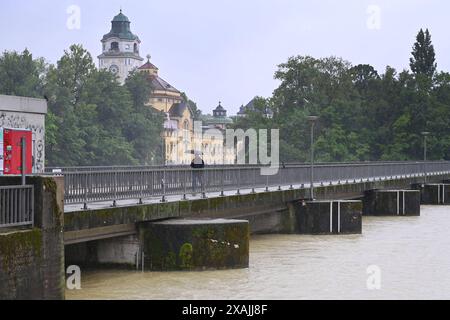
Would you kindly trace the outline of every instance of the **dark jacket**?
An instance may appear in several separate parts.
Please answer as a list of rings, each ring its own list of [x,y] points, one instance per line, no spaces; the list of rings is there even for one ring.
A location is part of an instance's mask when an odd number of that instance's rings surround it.
[[[201,163],[196,163],[196,161],[195,160],[191,162],[191,168],[194,169],[202,169],[205,167],[205,163],[202,159]]]

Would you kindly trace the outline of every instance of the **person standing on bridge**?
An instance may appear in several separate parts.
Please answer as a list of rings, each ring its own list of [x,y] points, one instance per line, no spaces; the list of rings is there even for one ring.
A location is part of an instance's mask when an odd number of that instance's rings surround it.
[[[205,167],[205,163],[203,159],[201,157],[201,153],[199,152],[195,152],[195,156],[192,162],[191,163],[191,167],[193,171],[192,173],[193,191],[194,195],[196,192],[197,186],[200,185],[202,191],[203,189],[203,173],[202,171]]]

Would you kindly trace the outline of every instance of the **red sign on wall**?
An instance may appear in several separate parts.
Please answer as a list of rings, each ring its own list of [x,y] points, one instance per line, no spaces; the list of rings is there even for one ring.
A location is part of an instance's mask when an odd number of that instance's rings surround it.
[[[22,174],[22,138],[25,138],[26,147],[25,148],[25,161],[26,167],[25,174],[32,174],[32,134],[31,130],[21,129],[8,129],[4,128],[3,131],[3,140],[2,138],[3,146],[3,174],[8,175],[18,175]],[[0,141],[0,148],[2,143]],[[0,133],[0,139],[2,136]]]

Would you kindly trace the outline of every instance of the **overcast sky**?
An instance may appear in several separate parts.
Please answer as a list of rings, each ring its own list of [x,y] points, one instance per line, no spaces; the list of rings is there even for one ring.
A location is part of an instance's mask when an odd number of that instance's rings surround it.
[[[1,0],[0,21],[1,38],[0,50],[23,50],[26,46],[36,57],[41,56],[54,63],[60,58],[64,50],[74,43],[81,43],[96,58],[101,51],[100,38],[110,30],[110,22],[121,7],[132,23],[131,28],[141,39],[141,56],[151,54],[153,63],[160,68],[160,76],[194,100],[204,112],[210,112],[221,101],[231,114],[235,114],[241,104],[245,104],[256,95],[269,97],[278,84],[272,77],[278,65],[294,55],[311,55],[315,57],[340,56],[354,64],[365,63],[371,64],[381,73],[388,64],[398,69],[408,68],[410,52],[418,30],[422,27],[430,29],[437,54],[438,69],[450,72],[450,24],[449,20],[450,4],[449,0],[343,0],[339,1],[323,0],[308,1],[298,0],[63,0]],[[79,29],[72,23],[68,28],[68,8],[73,5],[79,6],[81,12]]]

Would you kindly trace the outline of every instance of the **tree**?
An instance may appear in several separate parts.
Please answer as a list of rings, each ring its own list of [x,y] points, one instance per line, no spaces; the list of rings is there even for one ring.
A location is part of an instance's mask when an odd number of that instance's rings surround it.
[[[147,79],[140,73],[134,73],[127,80],[124,87],[117,81],[117,77],[108,71],[95,69],[91,55],[83,47],[73,45],[58,62],[56,67],[52,66],[49,70],[47,77],[46,91],[49,97],[49,113],[47,120],[50,125],[48,134],[47,149],[48,161],[50,165],[68,166],[117,165],[149,164],[157,161],[157,151],[159,147],[158,138],[162,129],[162,118],[146,106],[151,91]]]
[[[26,49],[20,54],[14,51],[12,52],[4,52],[2,56],[0,56],[0,93],[8,95],[12,95],[21,96],[41,98],[43,97],[43,87],[44,83],[43,78],[46,71],[46,64],[44,59],[34,59],[31,53]]]
[[[47,117],[52,123],[50,135],[55,138],[46,142],[46,151],[47,161],[49,165],[69,166],[75,166],[89,163],[93,157],[86,150],[86,127],[80,126],[81,120],[87,118],[84,111],[89,110],[90,114],[94,113],[93,108],[87,109],[84,103],[80,108],[80,100],[89,77],[96,69],[91,56],[81,45],[72,45],[64,54],[62,58],[58,61],[56,66],[50,66],[46,77],[45,94],[48,98],[49,115]],[[96,124],[90,123],[86,125],[90,130],[96,130]]]
[[[133,103],[133,111],[126,119],[126,124],[124,130],[124,135],[132,144],[134,148],[134,157],[138,159],[143,164],[149,164],[162,163],[163,159],[163,155],[160,151],[161,145],[160,135],[163,130],[164,117],[162,113],[158,112],[147,105],[151,94],[151,89],[149,81],[146,75],[140,72],[133,72],[127,79],[125,85],[129,92]]]
[[[416,41],[413,47],[412,56],[410,59],[410,65],[412,72],[416,75],[421,75],[425,76],[430,79],[433,78],[437,68],[437,65],[435,61],[435,52],[434,47],[432,44],[430,32],[427,28],[425,32],[421,28],[416,38]]]
[[[188,98],[187,94],[183,92],[181,95],[184,101],[186,101],[189,105],[191,109],[193,112],[193,116],[194,120],[200,120],[202,115],[202,112],[198,107],[196,103]]]
[[[281,82],[270,98],[257,97],[254,101],[254,110],[247,112],[245,117],[235,119],[234,127],[244,129],[280,129],[280,160],[284,162],[303,162],[309,160],[309,141],[310,127],[306,117],[313,114],[321,117],[316,127],[316,157],[318,161],[415,160],[422,159],[423,142],[422,131],[432,131],[428,141],[430,160],[450,159],[450,73],[436,71],[435,55],[429,32],[420,30],[411,60],[411,72],[405,70],[400,72],[388,66],[383,73],[378,73],[372,66],[365,64],[353,66],[349,62],[337,57],[317,58],[306,56],[290,57],[287,62],[280,65],[274,77]],[[46,150],[48,165],[71,166],[154,164],[162,160],[162,140],[160,135],[163,129],[164,115],[147,106],[152,90],[148,77],[144,73],[132,72],[122,87],[115,76],[108,71],[96,69],[91,55],[82,46],[72,45],[55,65],[46,65],[43,59],[34,59],[26,49],[23,53],[7,52],[0,56],[0,94],[10,94],[37,97],[47,96],[49,108],[46,123]],[[183,99],[189,103],[194,112],[194,117],[199,117],[201,113],[194,102],[183,93]],[[273,112],[273,118],[265,117],[265,111],[269,107]]]
[[[354,84],[359,91],[367,91],[369,88],[375,81],[380,79],[377,71],[372,66],[365,64],[360,64],[350,69],[349,72]]]

